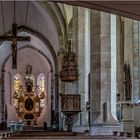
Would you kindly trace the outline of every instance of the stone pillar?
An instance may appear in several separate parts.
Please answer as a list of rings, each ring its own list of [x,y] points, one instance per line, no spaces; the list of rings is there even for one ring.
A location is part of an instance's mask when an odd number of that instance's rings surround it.
[[[90,48],[89,41],[89,32],[87,26],[89,27],[88,22],[89,22],[88,18],[88,13],[89,11],[87,9],[78,7],[74,7],[73,14],[73,33],[73,37],[74,51],[76,52],[78,60],[79,75],[79,79],[76,85],[74,82],[75,88],[77,84],[77,94],[78,92],[81,96],[81,111],[82,111],[78,116],[78,120],[76,124],[75,125],[74,130],[77,131],[84,131],[85,129],[89,129],[88,118],[86,107],[86,103],[88,100],[88,78],[89,70],[88,72],[89,66],[87,68],[87,65],[85,64],[89,63],[88,60],[86,52],[88,52],[89,48]]]
[[[59,79],[59,113],[60,111],[59,116],[59,130],[62,131],[64,126],[64,115],[61,111],[61,99],[60,94],[65,94],[66,93],[65,90],[65,82],[61,81],[60,76]],[[58,54],[59,58],[58,64],[59,62],[58,68],[59,66],[59,72],[60,72],[62,67],[62,63],[63,57],[65,53],[66,42],[66,38],[62,37],[59,37],[60,42],[59,40],[60,49]]]
[[[91,87],[90,94],[91,114],[91,126],[92,124],[91,130],[91,134],[99,135],[102,134],[112,134],[113,129],[118,129],[116,125],[116,127],[112,126],[115,125],[116,121],[113,116],[111,112],[111,47],[110,22],[111,24],[110,18],[110,14],[105,13],[97,11],[92,11],[91,14],[91,78],[90,85]]]
[[[101,28],[101,33],[100,37],[101,37],[100,43],[101,51],[101,113],[99,121],[104,122],[112,123],[112,115],[110,111],[111,111],[111,56],[110,37],[110,14],[102,13],[101,11],[101,24],[100,22]],[[105,106],[107,107],[104,107]]]
[[[132,82],[131,86],[133,83],[133,50],[134,52],[133,45],[133,21],[132,19],[124,18],[124,61],[127,65],[128,63],[130,68],[130,72],[131,84]],[[131,101],[133,100],[132,97],[133,99],[132,93],[133,95],[133,87],[132,85],[131,96]],[[124,92],[124,95],[125,99],[126,99],[125,95],[126,96]]]
[[[123,107],[123,121],[122,119],[123,123],[123,131],[125,132],[129,132],[133,134],[134,136],[134,106],[135,105],[131,104],[126,103],[126,105],[124,102]]]
[[[136,101],[139,99],[140,99],[140,85],[139,87],[140,79],[139,69],[140,63],[140,52],[139,54],[140,49],[139,46],[140,48],[139,41],[139,22],[137,21],[133,21],[133,89],[136,89],[134,90],[133,91],[133,100]]]
[[[83,126],[85,130],[87,126],[88,128],[88,119],[86,119],[86,97],[88,94],[86,91],[86,89],[88,86],[87,87],[85,83],[86,79],[86,64],[85,51],[91,46],[89,46],[85,43],[89,41],[87,39],[86,41],[85,32],[87,32],[89,31],[86,31],[86,27],[84,26],[88,26],[86,24],[86,10],[87,9],[78,7],[78,59],[79,75],[79,79],[78,83],[79,87],[79,91],[78,91],[81,96],[81,109],[82,111],[80,115],[81,115],[80,118],[80,124],[82,129],[82,125]]]
[[[2,67],[1,74],[1,122],[4,122],[5,120],[5,104],[4,91],[4,75],[5,71],[4,67]]]
[[[71,48],[74,53],[76,53],[77,56],[78,54],[78,7],[73,7],[73,11],[72,12],[73,16],[71,20],[72,20],[72,28],[68,31],[69,32],[67,33],[72,35],[68,36],[68,40],[71,40],[72,41]],[[78,82],[76,81],[74,82],[65,82],[65,93],[68,94],[78,94]],[[70,21],[69,24],[71,24]]]
[[[101,103],[100,105],[101,99],[101,82],[100,78],[101,68],[101,63],[100,42],[100,13],[99,11],[91,10],[90,20],[91,26],[90,25],[91,29],[91,63],[90,68],[91,66],[90,77],[90,116],[91,120],[90,121],[92,126],[96,120],[99,116],[101,112],[100,107],[101,109]]]
[[[124,99],[124,82],[123,84],[124,80],[124,73],[123,69],[124,65],[124,22],[121,17],[117,17],[117,78],[118,84],[117,86],[118,90],[118,94],[119,98],[118,96],[118,101],[123,101]]]
[[[55,100],[55,92],[54,88],[55,84],[54,81],[55,83],[54,79],[54,75],[53,71],[50,71],[51,79],[51,90],[50,88],[51,92],[50,90],[51,96],[51,102],[50,100],[51,104],[51,124],[53,120],[52,118],[52,114],[55,109],[55,103],[56,105]]]
[[[51,108],[52,110],[51,106],[52,108],[51,104],[52,106],[51,97],[52,93],[51,88],[51,79],[52,75],[51,71],[47,73],[46,78],[47,82],[46,87],[47,91],[46,89],[47,92],[46,97],[46,107],[47,105],[46,109],[47,113],[46,116],[48,117],[45,118],[47,122],[48,128],[51,124]]]

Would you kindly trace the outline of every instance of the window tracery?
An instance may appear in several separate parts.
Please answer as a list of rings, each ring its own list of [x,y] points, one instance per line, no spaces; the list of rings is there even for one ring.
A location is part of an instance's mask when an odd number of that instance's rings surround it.
[[[38,75],[37,82],[39,89],[40,97],[41,95],[43,99],[41,101],[40,106],[43,108],[45,105],[45,97],[44,99],[45,95],[45,77],[43,73],[42,73]]]

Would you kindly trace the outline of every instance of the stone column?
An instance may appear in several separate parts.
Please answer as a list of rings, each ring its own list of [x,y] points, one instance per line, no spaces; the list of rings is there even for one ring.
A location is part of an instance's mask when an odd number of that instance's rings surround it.
[[[115,127],[112,128],[112,125],[116,123],[116,121],[113,116],[111,112],[111,41],[110,22],[111,24],[110,18],[110,14],[105,13],[97,11],[91,11],[91,78],[90,85],[91,87],[90,94],[91,114],[91,125],[93,126],[91,129],[91,134],[96,134],[94,135],[103,134],[112,134],[112,132]],[[108,125],[108,127],[105,126]]]
[[[83,131],[86,129],[88,129],[88,119],[86,107],[86,101],[88,101],[88,72],[87,74],[88,67],[86,66],[86,62],[88,63],[90,62],[87,62],[86,52],[89,48],[90,47],[88,37],[89,39],[89,34],[87,26],[88,26],[88,22],[87,18],[88,13],[87,9],[84,8],[74,7],[73,12],[73,41],[72,43],[74,47],[73,49],[76,54],[77,54],[78,62],[79,74],[79,78],[78,82],[73,83],[74,88],[77,93],[81,95],[81,110],[82,112],[78,114],[77,120],[78,120],[74,127],[74,130],[77,131]]]
[[[54,77],[55,82],[54,80],[55,84],[54,82],[55,86],[55,98],[54,96],[55,100],[55,111],[58,112],[59,112],[59,92],[58,94],[59,90],[59,81],[58,77],[59,79],[58,74],[55,74]]]
[[[140,63],[140,58],[139,54],[140,54],[139,52],[140,50],[139,46],[140,48],[139,41],[139,22],[137,21],[133,21],[133,89],[136,89],[134,90],[133,91],[133,100],[135,101],[139,99],[140,99],[140,85],[139,87],[140,79],[139,68],[140,64],[139,61]]]
[[[110,14],[102,13],[101,11],[101,23],[100,21],[101,29],[100,35],[101,39],[100,41],[101,53],[101,113],[99,121],[104,122],[112,123],[113,119],[112,121],[111,106],[111,46],[110,41],[111,43],[110,28]]]
[[[64,121],[64,115],[61,111],[61,99],[60,94],[65,94],[66,93],[65,90],[65,82],[61,81],[60,76],[59,78],[59,113],[60,111],[59,116],[59,130],[61,130],[62,132],[64,125],[63,127]],[[64,54],[65,54],[66,40],[64,37],[59,37],[60,42],[59,40],[60,49],[58,55],[59,59],[58,64],[59,62],[58,68],[59,66],[59,73],[61,70],[62,66],[62,62]]]
[[[86,89],[89,87],[85,85],[86,77],[86,69],[89,69],[87,68],[86,67],[86,55],[85,53],[86,51],[90,46],[87,45],[88,40],[86,40],[85,32],[89,32],[86,29],[86,9],[84,8],[80,8],[79,6],[78,11],[78,59],[79,75],[79,79],[78,83],[79,87],[78,91],[81,96],[81,109],[82,111],[80,115],[81,115],[80,118],[80,124],[82,129],[82,125],[83,126],[85,130],[87,126],[88,128],[88,119],[86,117],[86,96],[89,94],[86,91]]]
[[[51,124],[53,120],[52,117],[52,113],[55,109],[55,103],[56,105],[55,100],[55,94],[54,85],[55,87],[54,79],[54,75],[53,71],[50,71],[50,76],[51,74],[50,78],[51,76],[50,82],[51,80],[51,90],[50,88],[51,92],[50,90],[51,98],[51,102],[50,100],[51,104]]]
[[[123,101],[124,99],[124,82],[123,84],[124,80],[124,73],[123,69],[124,65],[124,22],[122,18],[121,17],[117,17],[117,77],[118,85],[117,84],[118,91],[118,97],[119,95],[118,99],[119,97],[118,101]]]
[[[52,106],[51,98],[52,94],[51,87],[51,83],[52,85],[51,80],[52,75],[51,71],[49,72],[48,72],[46,76],[47,82],[46,87],[47,91],[46,98],[46,107],[47,105],[46,109],[47,113],[46,116],[48,117],[45,118],[47,122],[48,128],[51,124],[51,108],[52,110],[51,106],[52,108],[51,104]]]
[[[91,10],[90,20],[91,26],[90,25],[91,31],[91,63],[90,68],[91,66],[90,77],[90,116],[91,120],[90,121],[92,126],[96,120],[99,116],[101,112],[100,107],[101,109],[101,103],[100,105],[101,99],[101,81],[100,77],[101,69],[101,63],[100,42],[100,13],[99,11]]]
[[[130,68],[130,73],[131,83],[133,83],[133,50],[134,52],[133,47],[133,21],[132,19],[124,18],[124,61],[127,65],[128,63]],[[132,97],[133,97],[132,94],[133,90],[133,86],[132,85],[131,100],[133,100]],[[125,100],[126,98],[125,91],[124,94]]]
[[[5,104],[4,91],[4,75],[5,71],[4,67],[2,67],[1,74],[1,122],[4,122],[5,120]]]
[[[71,20],[72,20],[72,23],[71,36],[67,37],[69,38],[67,39],[72,41],[71,48],[72,50],[76,55],[78,58],[78,7],[73,7],[73,11],[72,12],[73,16]],[[78,82],[76,81],[74,82],[65,82],[65,93],[68,94],[78,94]],[[69,31],[68,34],[70,34]]]
[[[134,125],[134,105],[132,104],[127,103],[125,104],[124,102],[123,107],[123,131],[125,132],[129,132],[133,134],[134,137],[135,133],[134,135],[134,128],[135,130]]]

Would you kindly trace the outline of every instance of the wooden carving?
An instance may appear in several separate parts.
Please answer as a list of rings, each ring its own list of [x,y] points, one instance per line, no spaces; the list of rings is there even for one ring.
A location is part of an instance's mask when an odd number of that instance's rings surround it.
[[[12,41],[11,47],[12,51],[12,69],[17,69],[17,41],[30,41],[30,37],[28,36],[17,36],[17,25],[15,21],[15,19],[12,25],[12,36],[7,36],[3,35],[5,36],[0,36],[0,40],[8,41]]]
[[[61,110],[64,111],[80,111],[81,110],[80,95],[74,94],[76,95],[72,94],[69,94],[65,95],[61,95]]]
[[[60,72],[60,79],[64,82],[73,82],[78,80],[78,67],[76,55],[71,49],[71,41],[69,41],[68,44],[68,52],[66,52],[63,58],[62,63],[62,70]]]
[[[81,108],[80,95],[76,94],[62,94],[61,97],[61,110],[65,115],[65,123],[67,127],[67,131],[72,131],[72,127],[74,122],[74,115],[78,114],[78,112],[81,112]]]
[[[125,97],[125,100],[131,100],[132,86],[131,81],[130,68],[129,64],[125,64],[124,67],[124,91],[125,95],[124,93]]]

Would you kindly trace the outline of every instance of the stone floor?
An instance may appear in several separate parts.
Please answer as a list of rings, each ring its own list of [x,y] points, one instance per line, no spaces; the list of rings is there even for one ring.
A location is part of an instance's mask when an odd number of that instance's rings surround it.
[[[54,136],[50,137],[31,137],[33,138],[28,137],[24,138],[26,137],[18,138],[20,137],[16,138],[17,137],[9,138],[5,138],[3,139],[10,140],[18,140],[16,139],[23,140],[35,140],[33,139],[40,140],[64,140],[62,139],[67,140],[92,140],[90,139],[97,140],[118,140],[116,139],[121,140],[136,140],[136,138],[128,138],[130,139],[126,138],[121,138],[117,137],[119,138],[113,137],[105,137],[107,136],[97,137],[98,136],[94,137],[70,137],[64,136],[66,137],[59,137],[61,136],[57,137],[52,137]]]
[[[98,135],[90,136],[85,133],[80,133],[64,132],[51,132],[43,131],[45,132],[41,131],[40,132],[38,131],[34,131],[36,132],[31,131],[33,132],[25,132],[21,134],[18,134],[11,136],[3,138],[0,139],[13,140],[35,140],[33,139],[38,140],[64,140],[62,139],[67,140],[93,140],[91,139],[96,140],[117,140],[115,139],[122,140],[135,140],[138,138],[132,138],[116,136],[106,135]],[[0,133],[4,133],[2,132],[0,132]]]

